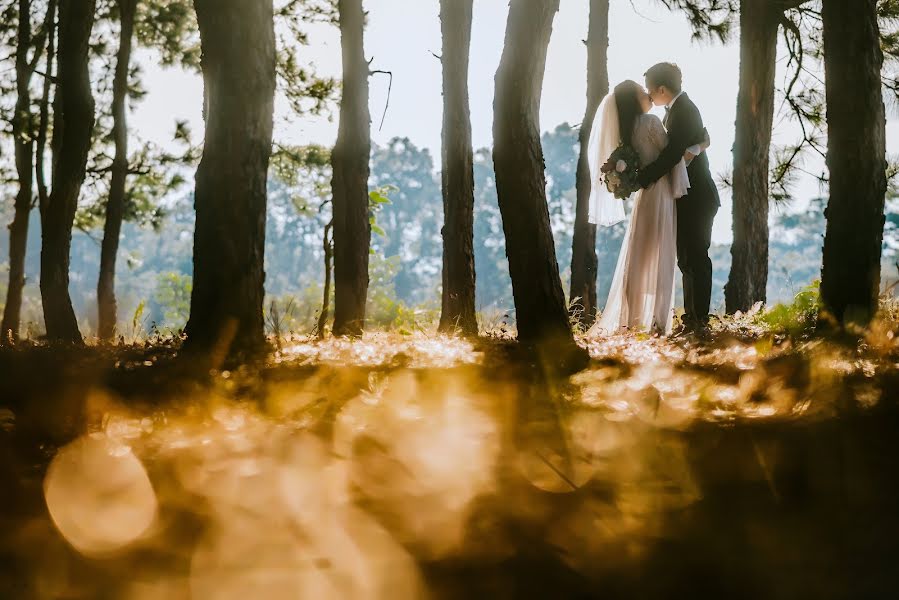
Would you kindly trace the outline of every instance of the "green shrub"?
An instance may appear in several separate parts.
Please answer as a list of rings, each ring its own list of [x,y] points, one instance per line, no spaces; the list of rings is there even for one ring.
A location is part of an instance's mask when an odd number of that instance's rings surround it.
[[[761,313],[756,317],[759,323],[769,328],[772,332],[786,334],[792,336],[803,336],[812,332],[816,325],[820,308],[820,281],[815,281],[801,290],[794,298],[793,302],[789,304],[779,304]]]

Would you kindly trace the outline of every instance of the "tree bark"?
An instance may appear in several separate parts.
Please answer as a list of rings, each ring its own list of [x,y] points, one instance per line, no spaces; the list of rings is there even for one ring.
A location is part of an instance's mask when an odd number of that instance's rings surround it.
[[[478,331],[475,304],[475,285],[476,281],[473,242],[474,211],[474,185],[472,136],[470,118],[468,79],[472,21],[473,0],[441,0],[440,11],[443,44],[442,57],[444,102],[442,160],[442,192],[444,205],[442,306],[439,330],[443,332],[459,332],[465,335],[477,335]]]
[[[95,107],[89,79],[88,59],[90,36],[95,17],[95,0],[61,0],[60,7],[57,90],[54,109],[52,190],[42,213],[41,293],[48,340],[81,344],[82,340],[68,290],[71,240],[73,224],[91,142],[91,135],[95,120]]]
[[[369,218],[368,182],[370,171],[369,161],[371,148],[369,100],[369,66],[364,55],[364,14],[361,0],[338,0],[339,23],[341,35],[343,78],[338,135],[332,156],[333,234],[334,251],[335,317],[333,331],[335,335],[361,336],[364,328],[369,277],[368,271],[371,230]]]
[[[57,0],[48,0],[48,30],[46,63],[40,107],[40,112],[36,144],[35,172],[38,194],[38,205],[42,211],[48,205],[49,193],[46,181],[45,158],[50,116],[51,91],[53,86],[55,58],[56,54],[56,39],[57,23],[56,19],[57,5]]]
[[[114,286],[117,255],[124,213],[128,170],[128,143],[127,104],[129,85],[129,76],[137,0],[118,0],[121,30],[113,88],[113,99],[112,112],[114,121],[113,134],[115,145],[115,155],[112,166],[110,193],[107,202],[97,291],[98,297],[98,335],[101,340],[109,340],[114,336],[117,323],[117,305]]]
[[[598,259],[596,251],[596,226],[589,223],[589,200],[592,184],[588,161],[588,146],[595,114],[602,100],[609,92],[608,61],[609,31],[609,0],[591,0],[587,45],[587,104],[579,135],[580,152],[577,166],[576,181],[577,202],[573,238],[569,302],[573,317],[577,317],[584,327],[589,327],[595,319],[597,307],[597,281]]]
[[[333,243],[331,236],[333,227],[333,221],[331,221],[324,227],[323,244],[323,251],[325,272],[322,307],[317,324],[317,338],[321,340],[325,338],[326,332],[326,328],[330,312],[330,302],[332,279]]]
[[[881,88],[882,55],[875,0],[824,0],[822,10],[825,59],[828,142],[827,163],[830,175],[830,196],[826,212],[827,224],[823,255],[821,298],[827,315],[842,323],[868,324],[878,308],[886,183],[886,155],[885,110]]]
[[[16,55],[16,71],[17,99],[12,124],[15,159],[19,187],[14,206],[14,217],[9,229],[9,278],[7,294],[0,331],[0,345],[18,338],[23,290],[25,283],[25,264],[29,223],[32,206],[34,145],[30,85],[34,71],[29,62],[28,54],[32,45],[31,0],[19,0]]]
[[[732,265],[728,282],[725,287],[726,310],[728,314],[748,310],[757,302],[765,302],[768,271],[769,162],[774,110],[777,45],[777,36],[782,9],[768,0],[741,0],[740,13],[740,30],[741,60],[734,150],[733,193],[733,224]]]
[[[186,330],[186,349],[219,357],[237,358],[256,354],[265,348],[263,308],[264,298],[264,252],[268,170],[272,146],[274,99],[276,83],[273,0],[194,0],[200,32],[206,103],[206,129],[203,156],[196,175],[195,207],[194,268],[190,315]]]
[[[494,158],[498,203],[502,217],[514,297],[519,341],[553,349],[553,359],[565,363],[568,356],[583,357],[573,340],[556,258],[546,199],[544,161],[540,137],[539,112],[547,52],[554,17],[559,7],[559,0],[511,0],[503,53],[495,78],[494,125]]]

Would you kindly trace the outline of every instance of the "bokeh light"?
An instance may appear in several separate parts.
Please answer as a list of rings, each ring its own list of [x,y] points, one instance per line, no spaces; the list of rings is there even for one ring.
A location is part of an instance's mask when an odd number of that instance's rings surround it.
[[[146,470],[141,462],[128,447],[113,441],[100,433],[82,437],[61,449],[50,464],[44,483],[45,498],[50,515],[62,536],[83,554],[102,555],[117,551],[140,538],[152,525],[157,511],[157,499]]]

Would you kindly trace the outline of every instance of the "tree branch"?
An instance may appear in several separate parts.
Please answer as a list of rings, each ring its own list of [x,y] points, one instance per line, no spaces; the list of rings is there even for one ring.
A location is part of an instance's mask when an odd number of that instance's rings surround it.
[[[393,74],[391,71],[379,70],[371,70],[369,75],[378,74],[387,74],[389,77],[389,81],[387,98],[379,127],[379,132],[383,127],[389,106],[390,99],[391,95],[393,78]]]

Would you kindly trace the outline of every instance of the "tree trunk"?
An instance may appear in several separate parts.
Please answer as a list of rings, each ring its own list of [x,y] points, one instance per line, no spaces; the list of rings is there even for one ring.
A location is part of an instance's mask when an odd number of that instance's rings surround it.
[[[478,331],[475,306],[475,270],[473,242],[474,200],[473,152],[469,102],[468,77],[472,22],[473,0],[441,0],[440,11],[443,45],[442,55],[444,103],[442,161],[442,190],[444,206],[442,307],[439,330],[443,332],[458,331],[465,335],[477,335]]]
[[[272,146],[276,57],[273,0],[194,0],[201,37],[202,65],[206,94],[206,129],[203,156],[196,175],[195,208],[194,267],[190,317],[186,329],[186,349],[222,357],[229,355],[234,358],[261,352],[265,346],[263,311],[264,295],[264,252],[268,170]]]
[[[137,0],[118,0],[121,27],[116,69],[113,86],[113,99],[112,112],[114,121],[113,134],[115,145],[115,157],[112,165],[111,184],[107,205],[101,251],[100,268],[97,292],[98,296],[98,335],[101,340],[109,340],[114,336],[117,323],[117,305],[114,286],[117,255],[125,205],[126,187],[128,172],[128,148],[127,103],[129,84],[129,74]]]
[[[587,45],[587,104],[584,118],[579,133],[580,153],[577,166],[576,181],[577,202],[573,238],[569,303],[572,317],[577,317],[584,327],[589,327],[594,320],[597,308],[597,280],[598,260],[596,250],[596,226],[589,223],[589,200],[592,184],[588,161],[588,146],[595,114],[602,100],[609,92],[608,61],[609,31],[609,0],[591,0]]]
[[[729,314],[750,309],[755,303],[766,300],[768,265],[769,163],[774,107],[777,43],[777,34],[782,11],[768,0],[741,0],[740,17],[740,30],[741,60],[734,150],[733,193],[733,224],[732,265],[728,282],[725,288],[726,310]]]
[[[371,230],[369,215],[368,181],[370,172],[369,161],[370,157],[369,66],[365,59],[363,42],[365,18],[361,0],[338,0],[339,20],[342,50],[343,77],[338,136],[332,156],[333,231],[335,294],[335,318],[333,331],[335,335],[361,335],[364,327],[369,276],[368,271]]]
[[[821,296],[826,313],[841,323],[867,324],[878,308],[886,183],[885,109],[881,89],[881,71],[883,62],[878,25],[876,0],[823,0],[823,13],[828,139],[827,163],[830,175],[830,197],[826,211],[827,225],[824,245]]]
[[[326,332],[326,328],[330,312],[330,302],[332,279],[333,243],[331,236],[333,227],[333,221],[331,221],[324,227],[323,244],[324,266],[325,272],[322,307],[317,324],[317,338],[321,340],[325,338]]]
[[[48,7],[48,30],[46,64],[43,85],[36,145],[35,171],[38,194],[38,205],[42,212],[48,204],[49,196],[46,181],[45,158],[50,116],[51,90],[53,86],[54,68],[56,53],[56,33],[57,25],[56,20],[57,0],[49,0]]]
[[[16,57],[17,102],[12,122],[15,162],[19,186],[14,206],[14,217],[9,229],[9,278],[7,294],[0,331],[0,345],[18,338],[23,290],[25,283],[25,264],[29,223],[32,206],[34,144],[30,87],[33,73],[28,56],[32,43],[30,0],[19,0]]]
[[[573,340],[557,264],[546,199],[544,165],[539,126],[539,111],[548,45],[559,0],[511,0],[503,54],[495,79],[494,126],[494,159],[498,200],[503,223],[515,304],[519,338],[522,342],[553,349],[552,359],[563,362],[569,357],[583,357]]]
[[[95,118],[88,66],[90,37],[95,15],[95,0],[61,0],[59,10],[60,14],[57,89],[54,109],[52,190],[42,213],[41,293],[48,340],[82,343],[68,288],[69,280],[69,265],[72,229],[81,187],[83,181]]]

